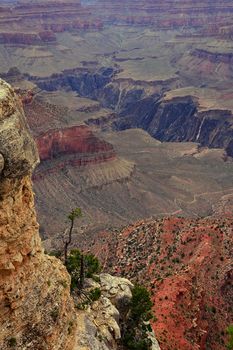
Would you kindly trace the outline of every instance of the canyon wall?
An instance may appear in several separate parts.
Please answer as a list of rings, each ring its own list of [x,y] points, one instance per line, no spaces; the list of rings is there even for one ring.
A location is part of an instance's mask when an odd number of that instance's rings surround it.
[[[38,161],[38,154],[33,140],[29,133],[20,101],[16,96],[10,86],[1,80],[0,85],[0,312],[0,346],[2,350],[11,349],[13,345],[19,350],[24,348],[49,350],[72,349],[74,344],[75,315],[69,289],[69,276],[61,262],[44,254],[41,244],[34,206],[34,199],[31,182],[31,174]]]
[[[217,4],[216,2],[187,0],[181,1],[168,0],[164,1],[141,0],[135,1],[131,0],[114,2],[110,0],[97,0],[91,8],[95,8],[96,13],[103,21],[111,24],[114,23],[122,23],[130,25],[153,25],[161,29],[172,29],[182,27],[187,27],[200,28],[207,27],[206,29],[213,25],[218,28],[226,23],[232,23],[232,17],[231,17],[233,9],[232,2],[228,0],[224,0]]]
[[[152,26],[161,29],[193,28],[209,35],[215,35],[228,38],[232,31],[232,17],[233,7],[231,1],[225,0],[218,4],[207,1],[175,1],[167,0],[162,2],[160,1],[142,0],[134,1],[130,0],[124,1],[99,0],[88,4],[83,4],[79,1],[58,1],[60,0],[38,1],[20,0],[8,7],[6,5],[0,9],[0,43],[23,44],[40,44],[56,40],[56,33],[71,31],[89,30],[91,29],[98,30],[102,29],[104,25],[113,24]]]
[[[54,91],[59,90],[61,86],[77,92],[82,96],[91,98],[99,101],[103,107],[109,108],[116,112],[115,116],[112,120],[101,119],[87,120],[86,124],[102,127],[110,126],[114,130],[123,130],[131,128],[141,128],[145,130],[152,136],[161,141],[177,142],[198,142],[203,146],[214,148],[224,148],[230,157],[232,153],[232,139],[233,135],[232,126],[233,120],[232,111],[218,106],[202,108],[201,103],[195,94],[188,93],[182,96],[175,96],[168,99],[162,91],[155,93],[147,92],[148,87],[138,86],[136,82],[123,85],[115,76],[116,72],[113,70],[106,76],[107,67],[105,70],[78,72],[65,72],[62,74],[41,79],[37,78],[32,79],[39,87],[48,91]]]
[[[56,33],[67,31],[93,29],[97,30],[102,28],[102,22],[96,18],[93,17],[90,11],[82,6],[80,1],[46,1],[30,1],[19,1],[14,5],[9,7],[5,7],[0,10],[0,43],[9,44],[22,44],[27,45],[38,44],[42,45],[43,43],[56,41]],[[56,23],[54,20],[56,17]]]
[[[35,181],[45,176],[45,174],[57,172],[61,169],[63,169],[68,166],[77,167],[84,167],[88,165],[102,165],[107,162],[110,164],[115,162],[117,159],[116,154],[111,144],[96,137],[88,127],[83,125],[57,130],[51,130],[46,133],[39,136],[36,139],[41,162],[41,166],[38,167],[33,176],[33,180]]]
[[[104,141],[97,138],[93,133],[88,126],[82,125],[59,130],[51,130],[44,134],[39,136],[36,140],[40,156],[41,161],[47,160],[51,160],[57,157],[64,155],[74,154],[90,156],[95,155],[99,158],[97,161],[106,158],[113,158],[115,155],[112,145]]]

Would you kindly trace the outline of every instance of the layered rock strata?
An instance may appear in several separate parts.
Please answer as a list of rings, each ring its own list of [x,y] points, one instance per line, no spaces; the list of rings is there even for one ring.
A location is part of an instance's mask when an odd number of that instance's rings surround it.
[[[188,90],[186,94],[185,93],[172,96],[168,97],[169,93],[163,93],[163,90],[155,92],[155,87],[150,90],[137,86],[136,82],[125,87],[117,80],[116,76],[117,72],[111,69],[107,76],[108,68],[95,71],[77,72],[65,72],[59,75],[54,75],[48,78],[34,79],[35,83],[42,89],[49,91],[54,91],[59,90],[61,86],[76,92],[81,96],[91,98],[99,101],[102,106],[111,109],[115,112],[115,117],[107,119],[103,118],[85,121],[87,124],[106,128],[106,124],[114,130],[123,130],[131,128],[141,128],[145,130],[152,136],[161,141],[175,142],[173,141],[184,142],[188,141],[195,142],[199,142],[202,146],[206,146],[212,148],[222,148],[226,149],[228,155],[232,155],[232,146],[231,142],[233,134],[232,131],[233,115],[231,109],[227,109],[221,101],[228,98],[227,95],[212,97],[212,101],[209,106],[208,98],[203,102],[203,98],[196,96],[194,92]],[[224,55],[213,55],[217,61],[224,59]]]
[[[104,24],[115,24],[151,26],[152,25],[159,29],[174,29],[181,28],[182,30],[191,27],[209,35],[215,35],[228,38],[232,36],[232,17],[233,7],[231,1],[225,0],[218,4],[207,1],[175,1],[167,0],[162,3],[160,1],[142,0],[134,1],[130,0],[114,2],[109,0],[100,0],[87,3],[79,1],[62,1],[58,0],[40,1],[20,0],[10,5],[2,7],[0,13],[0,42],[7,44],[42,44],[46,42],[52,42],[56,41],[56,33],[67,31],[96,29],[97,30],[102,29]],[[56,17],[56,23],[53,21]]]
[[[5,7],[0,13],[0,43],[9,44],[22,44],[27,45],[48,43],[56,41],[56,33],[67,31],[78,30],[95,29],[97,30],[102,28],[102,24],[98,19],[93,17],[90,11],[82,6],[80,1],[56,1],[52,0],[48,1],[26,1],[22,0],[10,7]],[[56,23],[54,20],[56,17]]]
[[[34,199],[31,184],[31,174],[38,161],[38,155],[35,144],[28,130],[21,104],[9,85],[1,80],[0,85],[0,198],[0,349],[5,350],[14,346],[18,349],[41,349],[45,350],[72,349],[74,340],[73,331],[75,327],[75,316],[72,302],[69,291],[69,277],[63,265],[57,260],[44,254],[38,232],[38,226],[34,206]]]
[[[116,156],[112,145],[104,141],[97,138],[87,126],[83,125],[80,126],[76,126],[60,130],[53,130],[46,133],[42,135],[37,138],[37,143],[41,161],[50,160],[63,155],[70,155],[74,154],[83,155],[83,162],[85,165],[85,155],[88,156],[96,155],[95,162],[100,162],[105,159],[112,159]],[[80,163],[82,162],[80,158]]]
[[[225,0],[218,4],[216,2],[202,1],[184,0],[186,1],[175,1],[168,0],[164,1],[142,0],[134,1],[132,0],[113,2],[109,0],[99,0],[93,3],[96,12],[104,22],[111,23],[122,23],[130,25],[154,25],[161,29],[171,29],[179,27],[209,27],[211,25],[218,28],[226,23],[232,23],[232,18],[231,16],[233,9],[231,1]]]

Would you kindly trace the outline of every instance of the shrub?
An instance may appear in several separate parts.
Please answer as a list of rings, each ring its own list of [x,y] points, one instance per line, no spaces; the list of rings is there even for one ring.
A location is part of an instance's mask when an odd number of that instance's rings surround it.
[[[16,347],[17,343],[17,341],[15,337],[12,337],[8,339],[8,345],[11,347]]]
[[[92,254],[81,255],[83,254],[77,249],[71,251],[67,259],[67,266],[66,264],[67,269],[71,276],[71,289],[73,290],[79,286],[79,281],[81,277],[81,262],[83,256],[84,268],[84,273],[86,277],[90,278],[95,274],[100,272],[101,271],[101,267],[98,259]]]
[[[231,325],[229,325],[228,329],[227,327],[227,332],[229,336],[229,340],[227,345],[227,349],[232,350],[233,348],[233,324]]]
[[[95,301],[99,299],[101,295],[101,291],[100,288],[96,288],[94,289],[89,292],[89,298],[93,301]]]
[[[126,326],[123,331],[122,341],[125,347],[130,350],[149,350],[151,347],[151,341],[148,336],[148,332],[152,330],[149,321],[153,317],[151,310],[153,305],[151,300],[150,295],[146,288],[136,284],[132,291],[132,298],[130,304],[129,318],[126,321]]]

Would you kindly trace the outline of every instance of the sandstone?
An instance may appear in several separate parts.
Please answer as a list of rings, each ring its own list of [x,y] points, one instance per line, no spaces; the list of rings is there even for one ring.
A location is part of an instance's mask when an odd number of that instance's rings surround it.
[[[65,269],[59,261],[44,254],[42,249],[34,207],[34,199],[30,177],[34,168],[38,162],[38,154],[35,144],[27,126],[21,103],[10,86],[1,80],[0,85],[0,152],[1,156],[0,197],[0,329],[0,338],[1,350],[10,349],[9,339],[14,338],[18,349],[35,349],[53,350],[64,349],[71,350],[75,339],[68,332],[68,325],[72,320],[75,328],[75,315],[69,289],[62,286],[59,281],[64,279],[69,286],[69,277]]]
[[[38,162],[38,155],[36,147],[32,137],[29,133],[25,118],[22,109],[21,103],[10,86],[1,80],[0,85],[1,92],[0,97],[0,143],[1,159],[4,159],[3,178],[10,178],[21,177],[30,173]]]

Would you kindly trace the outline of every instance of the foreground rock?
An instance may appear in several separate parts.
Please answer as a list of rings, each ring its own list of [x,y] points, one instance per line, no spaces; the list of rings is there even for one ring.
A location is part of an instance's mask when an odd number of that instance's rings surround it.
[[[44,254],[38,232],[38,226],[34,206],[34,199],[31,184],[31,173],[38,161],[38,154],[33,140],[28,131],[21,105],[10,86],[0,80],[0,172],[0,342],[2,350],[9,349],[14,346],[18,349],[42,349],[47,350],[72,349],[74,340],[73,331],[70,327],[71,323],[75,329],[75,314],[69,291],[69,276],[62,264],[54,258],[49,257]]]
[[[7,350],[13,348],[20,350],[110,350],[119,349],[121,336],[120,321],[124,320],[126,310],[132,296],[131,291],[133,286],[131,282],[123,278],[115,277],[105,274],[100,275],[100,282],[96,283],[92,280],[86,280],[86,291],[98,287],[102,292],[100,298],[89,305],[87,309],[75,311],[73,300],[70,295],[70,278],[63,264],[55,258],[44,254],[38,232],[38,226],[34,206],[34,198],[31,185],[31,174],[38,161],[38,153],[33,140],[28,130],[21,104],[11,87],[1,80],[0,85],[0,346],[1,350]],[[74,297],[77,310],[80,305],[80,297]],[[159,349],[152,333],[153,349]]]
[[[130,301],[132,297],[131,291],[134,285],[127,279],[114,276],[105,273],[100,275],[98,284],[91,279],[86,279],[86,291],[90,290],[94,288],[99,288],[101,291],[101,295],[99,299],[91,304],[85,311],[78,311],[78,317],[80,321],[78,325],[78,333],[77,342],[75,350],[112,350],[123,349],[121,346],[121,335],[120,324],[125,321]],[[153,333],[151,333],[152,346],[150,350],[161,350]]]

